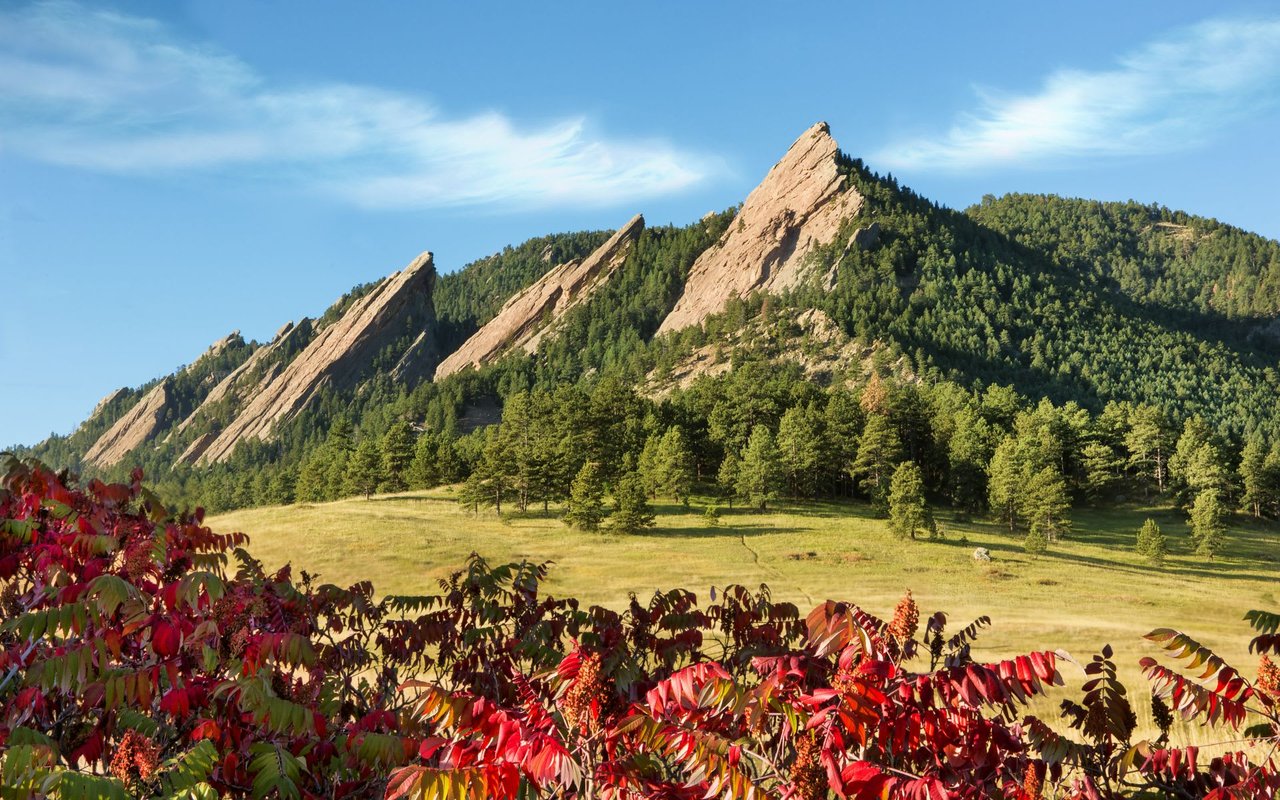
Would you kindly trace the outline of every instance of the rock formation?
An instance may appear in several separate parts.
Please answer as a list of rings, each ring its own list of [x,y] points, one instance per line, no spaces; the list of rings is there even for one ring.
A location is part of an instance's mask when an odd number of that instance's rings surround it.
[[[747,296],[753,292],[777,293],[798,285],[805,276],[804,259],[814,248],[830,243],[837,236],[842,222],[856,214],[864,199],[838,171],[838,147],[826,123],[818,123],[805,132],[750,194],[720,240],[701,254],[692,266],[681,297],[660,326],[659,334],[698,324],[708,316],[722,310],[731,298]]]
[[[295,345],[298,340],[304,340],[311,334],[311,320],[304,318],[298,323],[289,322],[279,329],[271,342],[255,350],[245,361],[216,384],[197,408],[178,425],[177,434],[181,434],[206,412],[228,397],[235,397],[238,403],[248,396],[256,386],[263,385],[279,371],[283,359],[274,358]],[[276,360],[264,370],[258,370],[263,364]],[[265,372],[255,381],[251,381],[258,371]],[[194,459],[188,461],[185,454],[178,460],[193,463]]]
[[[145,394],[141,400],[115,422],[87,451],[84,458],[86,462],[99,466],[109,466],[118,463],[132,450],[155,436],[164,426],[166,413],[170,408],[170,381],[167,377]]]
[[[240,441],[251,438],[268,439],[275,425],[295,418],[323,388],[330,386],[339,390],[352,388],[366,375],[382,349],[406,332],[407,323],[411,318],[418,329],[430,329],[435,317],[431,294],[435,273],[431,253],[424,253],[402,271],[391,276],[358,300],[336,321],[321,330],[299,354],[275,374],[264,378],[247,396],[247,401],[236,416],[205,448],[200,460],[206,462],[224,461]],[[430,343],[414,347],[415,358],[425,362],[414,369],[421,374],[429,374],[437,357]],[[291,332],[284,331],[281,341]]]
[[[585,259],[571,261],[558,265],[533,284],[509,299],[494,317],[474,334],[456,351],[443,360],[435,372],[436,381],[468,367],[489,363],[505,352],[518,347],[533,353],[544,336],[565,313],[588,298],[623,263],[632,243],[638,238],[644,227],[644,216],[637,214]]]

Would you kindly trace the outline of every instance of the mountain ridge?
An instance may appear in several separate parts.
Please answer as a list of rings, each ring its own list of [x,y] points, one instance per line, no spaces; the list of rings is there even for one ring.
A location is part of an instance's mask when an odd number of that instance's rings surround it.
[[[638,214],[618,231],[562,234],[531,240],[437,280],[429,253],[384,280],[357,288],[318,319],[287,324],[265,345],[240,344],[211,364],[107,397],[73,435],[46,441],[34,451],[62,463],[110,472],[129,458],[181,474],[256,460],[297,464],[331,421],[343,416],[385,430],[391,413],[412,415],[415,425],[444,430],[523,383],[579,381],[603,372],[626,375],[636,386],[662,380],[663,371],[682,370],[681,385],[693,382],[718,347],[748,356],[756,346],[736,331],[768,331],[747,321],[776,304],[801,314],[811,308],[842,332],[832,352],[908,357],[912,374],[947,376],[968,384],[1010,383],[1031,396],[1077,397],[1093,407],[1108,399],[1152,399],[1132,376],[1158,367],[1156,398],[1182,409],[1224,409],[1236,434],[1251,426],[1277,427],[1264,397],[1276,388],[1276,314],[1280,307],[1280,244],[1217,222],[1156,206],[1021,195],[992,198],[963,211],[944,210],[841,153],[824,122],[803,132],[735,212],[680,228],[648,229]],[[1107,338],[1130,342],[1135,352],[1117,351]],[[1173,346],[1153,345],[1163,335]]]

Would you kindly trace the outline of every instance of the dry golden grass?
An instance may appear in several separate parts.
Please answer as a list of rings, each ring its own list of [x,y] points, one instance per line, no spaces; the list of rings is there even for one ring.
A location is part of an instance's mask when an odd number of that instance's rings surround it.
[[[1231,530],[1227,554],[1210,562],[1190,554],[1182,515],[1165,508],[1076,513],[1074,535],[1037,559],[1023,553],[1020,537],[989,523],[959,523],[943,516],[944,541],[899,541],[860,504],[782,504],[766,515],[724,510],[720,528],[705,526],[701,507],[659,506],[658,527],[638,536],[570,531],[556,517],[536,512],[500,520],[492,512],[475,516],[459,509],[448,488],[321,504],[245,510],[210,519],[215,531],[241,530],[253,537],[249,550],[272,568],[288,562],[341,585],[369,578],[381,593],[428,592],[474,550],[493,562],[524,559],[556,562],[544,591],[612,606],[659,589],[685,586],[705,598],[710,586],[769,584],[776,598],[796,602],[803,612],[826,598],[847,600],[885,616],[906,589],[912,590],[924,615],[943,609],[956,627],[986,613],[994,624],[978,638],[975,656],[991,660],[1035,649],[1065,649],[1083,663],[1108,642],[1114,647],[1122,678],[1131,689],[1143,728],[1150,728],[1147,689],[1136,661],[1159,650],[1141,636],[1156,627],[1178,628],[1211,647],[1249,676],[1257,660],[1246,652],[1251,631],[1241,617],[1247,609],[1277,607],[1277,530],[1241,520]],[[1155,517],[1167,535],[1173,554],[1163,568],[1152,568],[1131,550],[1136,531],[1147,516]],[[1059,702],[1081,682],[1081,672],[1068,663],[1062,667],[1069,686],[1037,704],[1036,711],[1051,719]],[[1185,726],[1176,733],[1180,742],[1204,744],[1224,734]],[[975,547],[989,547],[994,561],[984,565],[971,559]]]

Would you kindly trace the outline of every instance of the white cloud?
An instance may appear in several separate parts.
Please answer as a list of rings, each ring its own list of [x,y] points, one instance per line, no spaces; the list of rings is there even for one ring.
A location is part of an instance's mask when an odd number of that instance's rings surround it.
[[[0,150],[40,161],[107,173],[159,175],[252,166],[255,173],[319,188],[346,201],[374,208],[418,208],[481,204],[528,207],[622,202],[681,191],[718,169],[716,162],[660,141],[621,140],[594,133],[584,118],[561,120],[538,127],[520,126],[496,111],[468,117],[449,117],[420,97],[354,85],[275,86],[233,56],[210,47],[181,41],[157,21],[88,8],[68,2],[48,2],[0,13]]]
[[[881,149],[872,162],[893,168],[962,171],[1005,166],[1044,166],[1064,163],[1071,158],[1177,152],[1207,144],[1216,132],[1275,103],[1280,96],[1280,19],[1217,19],[1175,31],[1120,59],[1114,68],[1101,71],[1060,70],[1051,74],[1035,94],[1018,96],[979,91],[980,109],[957,120],[943,136],[906,139]]]

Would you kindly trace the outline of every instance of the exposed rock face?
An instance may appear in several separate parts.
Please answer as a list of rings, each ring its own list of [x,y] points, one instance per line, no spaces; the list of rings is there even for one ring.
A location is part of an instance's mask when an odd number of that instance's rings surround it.
[[[135,448],[155,436],[163,428],[166,412],[170,410],[169,381],[167,377],[154,387],[95,442],[84,456],[86,462],[100,466],[108,466],[116,464]]]
[[[838,147],[826,123],[818,123],[805,132],[750,194],[732,223],[718,242],[700,255],[692,266],[682,296],[659,328],[659,334],[698,324],[708,316],[722,310],[731,298],[744,297],[755,291],[777,293],[798,285],[805,276],[804,259],[814,248],[832,242],[842,222],[857,213],[864,198],[853,187],[846,187],[837,162]]]
[[[99,401],[90,415],[88,419],[93,419],[101,413],[113,402],[121,396],[130,390],[126,387],[120,387],[110,393]]]
[[[217,436],[212,432],[207,432],[202,434],[192,441],[179,457],[177,462],[182,463],[192,464],[199,460],[207,448],[214,440]]]
[[[304,318],[298,323],[289,322],[279,329],[270,343],[257,349],[238,367],[224,377],[207,395],[195,411],[183,420],[177,428],[177,434],[181,434],[208,409],[213,407],[227,397],[233,395],[241,399],[255,386],[262,384],[278,372],[279,365],[256,384],[246,386],[244,378],[252,374],[265,361],[288,347],[294,340],[308,336],[311,331],[311,320]],[[194,464],[194,459],[188,461],[185,454],[179,460]]]
[[[277,373],[259,383],[240,412],[204,450],[201,461],[214,462],[225,460],[240,441],[250,438],[267,439],[276,424],[295,418],[325,386],[350,389],[366,374],[379,352],[391,341],[403,333],[407,318],[413,318],[423,329],[429,329],[435,318],[431,294],[435,276],[432,254],[424,253],[402,271],[382,281],[377,287],[354,303],[339,319],[319,332],[307,347]],[[434,347],[418,346],[415,355],[426,362],[416,370],[429,375],[435,359]]]
[[[624,260],[630,247],[644,229],[644,217],[638,214],[585,259],[569,261],[552,269],[536,282],[508,300],[493,319],[484,325],[457,350],[441,362],[435,373],[437,380],[471,366],[477,367],[490,362],[506,351],[519,347],[528,352],[534,352],[544,336],[565,313],[588,298],[599,286],[603,285]]]

